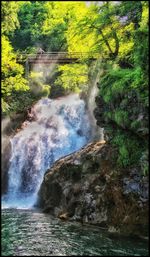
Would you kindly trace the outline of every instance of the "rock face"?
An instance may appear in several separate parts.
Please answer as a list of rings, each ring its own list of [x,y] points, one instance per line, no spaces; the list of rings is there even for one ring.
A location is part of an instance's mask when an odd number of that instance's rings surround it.
[[[130,234],[146,236],[148,232],[148,184],[147,177],[142,177],[137,169],[134,168],[126,170],[117,170],[115,163],[115,150],[107,143],[99,141],[97,142],[91,143],[77,152],[59,160],[45,174],[44,179],[39,192],[39,205],[44,209],[42,210],[49,213],[66,221],[66,219],[80,221],[83,223],[89,223],[97,225],[107,228],[111,232],[119,232],[128,235]]]
[[[21,114],[18,114],[14,113],[11,118],[2,118],[2,138],[1,157],[1,177],[2,181],[1,188],[1,193],[3,194],[7,193],[8,185],[8,172],[10,163],[11,151],[11,146],[10,139],[22,128],[19,128],[24,120],[26,115],[25,113]]]
[[[141,138],[148,140],[149,130],[148,120],[149,120],[148,112],[148,108],[142,106],[144,105],[140,104],[137,106],[138,101],[135,96],[131,94],[132,95],[127,95],[122,99],[117,99],[113,105],[112,101],[110,104],[106,104],[104,101],[102,96],[96,96],[95,100],[96,104],[96,107],[94,111],[94,114],[97,121],[97,125],[102,127],[106,127],[106,125],[114,125],[114,124],[119,127],[117,128],[124,129],[125,129],[140,137]],[[126,111],[128,114],[128,118],[126,121],[124,120],[116,122],[115,118],[113,115],[117,110],[117,108]],[[104,114],[109,113],[107,112],[112,112],[111,118],[110,118]],[[123,104],[126,103],[125,105]]]
[[[8,182],[8,176],[9,162],[11,154],[11,146],[9,137],[4,137],[6,138],[2,141],[2,145],[1,162],[2,160],[1,165],[1,180],[2,178],[1,193],[3,194],[7,192]]]

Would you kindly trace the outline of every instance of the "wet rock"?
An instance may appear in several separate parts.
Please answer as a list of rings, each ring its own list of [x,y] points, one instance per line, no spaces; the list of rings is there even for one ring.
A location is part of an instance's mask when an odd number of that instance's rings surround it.
[[[60,214],[58,217],[63,220],[67,220],[68,218],[68,213],[62,213],[64,214]]]
[[[110,226],[108,230],[108,232],[114,233],[118,232],[116,233],[120,232],[119,229],[115,228],[114,226]]]
[[[96,193],[99,193],[101,191],[101,187],[98,185],[96,185],[95,188],[94,188]]]

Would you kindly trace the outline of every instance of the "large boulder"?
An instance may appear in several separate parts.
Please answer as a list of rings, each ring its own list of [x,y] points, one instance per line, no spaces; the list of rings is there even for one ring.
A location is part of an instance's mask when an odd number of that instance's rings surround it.
[[[59,160],[45,173],[44,179],[39,192],[39,205],[44,209],[42,210],[55,216],[65,220],[74,220],[97,225],[106,228],[110,231],[117,232],[129,235],[130,234],[147,236],[148,230],[148,182],[147,177],[142,176],[137,168],[124,169],[118,169],[116,166],[116,150],[110,145],[103,142],[100,141],[91,143],[77,152]]]

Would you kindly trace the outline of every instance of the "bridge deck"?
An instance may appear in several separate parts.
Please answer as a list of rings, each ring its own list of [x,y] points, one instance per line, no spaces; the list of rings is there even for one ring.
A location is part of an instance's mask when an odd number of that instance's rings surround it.
[[[99,58],[99,53],[91,53],[93,54],[82,52],[74,52],[70,53],[66,52],[49,52],[45,53],[39,53],[32,55],[22,54],[18,59],[17,57],[18,62],[23,62],[27,61],[30,64],[43,63],[47,64],[54,63],[67,63],[80,62],[82,58],[83,59],[87,59],[87,58],[91,60],[97,60],[95,59]]]

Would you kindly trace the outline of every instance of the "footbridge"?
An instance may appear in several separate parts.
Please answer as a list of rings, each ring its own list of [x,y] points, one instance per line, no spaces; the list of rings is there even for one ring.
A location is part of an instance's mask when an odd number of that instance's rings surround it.
[[[46,52],[42,53],[32,54],[27,54],[23,53],[18,55],[17,60],[18,63],[26,65],[25,66],[25,73],[27,78],[28,76],[30,71],[36,69],[38,65],[38,68],[47,66],[48,67],[52,64],[61,64],[61,65],[65,64],[69,64],[82,63],[82,60],[89,60],[93,61],[98,59],[100,58],[100,54],[99,53],[79,52]]]
[[[18,64],[19,63],[28,62],[29,65],[36,64],[49,64],[54,63],[63,64],[76,63],[80,63],[82,59],[94,60],[98,59],[100,56],[100,54],[98,53],[80,52],[43,52],[45,53],[29,54],[20,54],[17,59]]]

